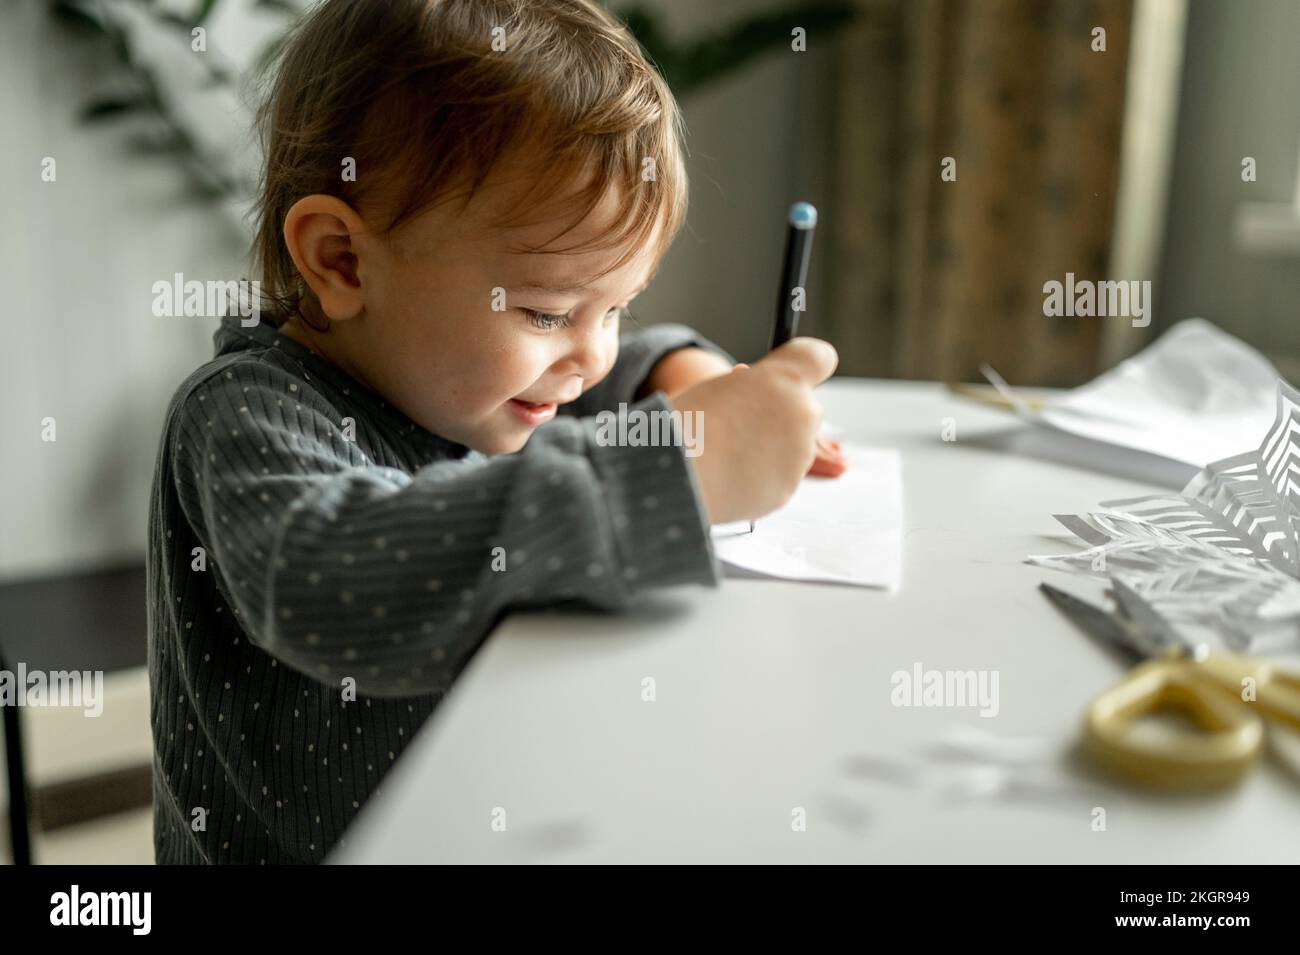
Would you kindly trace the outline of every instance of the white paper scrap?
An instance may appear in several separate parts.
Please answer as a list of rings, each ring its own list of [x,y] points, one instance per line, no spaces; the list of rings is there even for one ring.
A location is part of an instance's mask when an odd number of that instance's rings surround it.
[[[1025,419],[1069,433],[1126,448],[1137,449],[1197,467],[1255,448],[1273,420],[1278,372],[1254,349],[1203,319],[1189,319],[1172,326],[1150,346],[1089,383],[1043,403],[1041,410],[1031,410],[994,374],[985,374],[1011,399]]]

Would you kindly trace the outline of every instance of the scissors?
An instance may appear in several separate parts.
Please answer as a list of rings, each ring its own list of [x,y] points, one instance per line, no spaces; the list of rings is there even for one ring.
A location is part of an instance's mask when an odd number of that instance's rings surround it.
[[[1088,707],[1085,718],[1085,751],[1103,767],[1147,784],[1167,788],[1209,788],[1239,781],[1259,757],[1265,738],[1264,716],[1300,728],[1300,674],[1246,656],[1208,653],[1208,646],[1191,644],[1142,597],[1117,578],[1111,578],[1116,609],[1112,613],[1043,582],[1039,587],[1059,609],[1095,638],[1140,662],[1118,685],[1099,696]],[[1136,723],[1145,716],[1172,712],[1189,716],[1195,731],[1170,738],[1152,738],[1134,732]]]

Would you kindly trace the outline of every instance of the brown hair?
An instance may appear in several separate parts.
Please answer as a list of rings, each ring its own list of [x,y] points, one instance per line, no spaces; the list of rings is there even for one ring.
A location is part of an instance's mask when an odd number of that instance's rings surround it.
[[[591,0],[325,0],[302,17],[268,68],[269,86],[257,112],[257,128],[266,162],[256,209],[255,270],[261,274],[263,300],[274,310],[294,313],[308,295],[281,234],[287,211],[304,195],[334,195],[360,211],[385,236],[435,203],[459,197],[467,204],[507,153],[522,154],[536,174],[520,210],[540,208],[530,200],[564,200],[578,211],[563,234],[587,216],[611,187],[619,189],[619,207],[612,231],[592,247],[630,246],[613,268],[628,260],[661,223],[657,254],[667,248],[684,221],[687,201],[681,118],[671,92],[623,24]],[[345,158],[355,160],[356,181],[343,180]]]

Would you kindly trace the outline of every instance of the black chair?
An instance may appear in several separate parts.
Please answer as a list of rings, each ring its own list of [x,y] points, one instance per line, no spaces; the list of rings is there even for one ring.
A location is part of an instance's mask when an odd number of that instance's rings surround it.
[[[15,672],[20,661],[29,671],[115,671],[145,665],[147,650],[146,572],[142,562],[101,570],[0,584],[0,670]],[[33,794],[27,782],[22,739],[22,706],[2,706],[9,792],[9,827],[15,865],[31,863],[31,827],[33,814],[45,829],[144,804],[149,800],[149,768],[143,767],[47,787]]]

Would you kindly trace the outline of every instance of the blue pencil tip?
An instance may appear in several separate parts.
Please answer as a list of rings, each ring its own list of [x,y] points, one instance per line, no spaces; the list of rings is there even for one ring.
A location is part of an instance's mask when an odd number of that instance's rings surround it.
[[[789,223],[797,228],[810,229],[817,225],[817,209],[808,202],[797,202],[791,206],[789,213]]]

